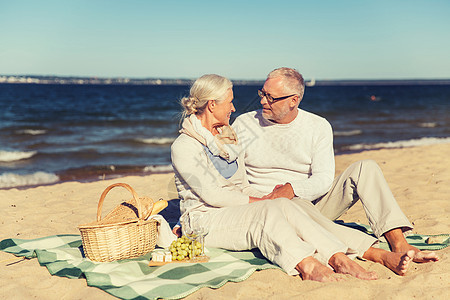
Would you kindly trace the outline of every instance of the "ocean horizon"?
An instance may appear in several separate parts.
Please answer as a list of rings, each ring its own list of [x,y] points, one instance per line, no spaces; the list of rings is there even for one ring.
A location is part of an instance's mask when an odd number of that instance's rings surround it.
[[[41,84],[88,85],[191,85],[195,80],[195,78],[160,78],[152,77],[148,78],[126,77],[112,77],[90,76],[67,76],[45,75],[35,75],[19,74],[13,75],[9,74],[0,74],[0,84],[8,83],[9,84]],[[325,79],[305,78],[306,85],[323,86],[350,85],[450,85],[450,78],[407,78],[385,79],[356,79],[352,78],[342,79]],[[264,79],[229,79],[236,85],[259,85],[264,83]]]

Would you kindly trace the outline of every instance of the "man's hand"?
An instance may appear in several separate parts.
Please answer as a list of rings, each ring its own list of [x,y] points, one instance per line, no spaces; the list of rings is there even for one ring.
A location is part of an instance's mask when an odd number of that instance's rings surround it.
[[[261,198],[249,197],[249,203],[250,203],[263,200],[271,200],[279,198],[285,198],[292,199],[295,195],[295,194],[292,187],[290,184],[291,183],[287,183],[283,185],[279,185],[275,186],[272,192],[266,195]]]
[[[295,196],[295,194],[292,187],[290,183],[287,183],[283,185],[278,185],[276,186],[271,194],[268,194],[272,196],[271,197],[270,199],[283,198],[281,197],[291,199]]]

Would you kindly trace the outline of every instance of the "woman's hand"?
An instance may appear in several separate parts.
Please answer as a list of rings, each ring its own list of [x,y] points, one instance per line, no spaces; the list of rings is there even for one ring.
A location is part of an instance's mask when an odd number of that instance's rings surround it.
[[[172,231],[179,239],[182,235],[181,227],[176,225],[172,230]]]
[[[273,190],[274,191],[279,188],[280,188],[284,186],[281,184],[279,184],[275,186]]]

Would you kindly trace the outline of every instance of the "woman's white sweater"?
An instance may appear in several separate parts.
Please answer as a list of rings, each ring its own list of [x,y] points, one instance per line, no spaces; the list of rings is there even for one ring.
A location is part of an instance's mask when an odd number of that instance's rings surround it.
[[[171,147],[171,154],[172,164],[175,174],[175,182],[178,192],[180,200],[180,208],[181,214],[194,209],[204,211],[216,208],[240,205],[249,203],[249,196],[260,197],[264,195],[249,187],[244,165],[242,151],[237,159],[238,167],[237,171],[230,179],[225,179],[216,169],[208,157],[202,144],[195,139],[185,134],[181,134],[174,142]]]

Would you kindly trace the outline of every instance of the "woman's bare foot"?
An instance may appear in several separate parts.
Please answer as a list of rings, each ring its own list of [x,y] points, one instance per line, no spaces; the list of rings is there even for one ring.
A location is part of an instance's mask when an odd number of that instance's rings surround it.
[[[415,247],[409,244],[404,237],[403,232],[400,228],[396,228],[385,233],[384,235],[388,242],[391,248],[392,252],[402,253],[407,252],[411,250],[415,253],[413,258],[413,262],[420,263],[436,262],[440,259],[435,252],[428,252],[422,251]]]
[[[317,260],[310,256],[304,259],[299,263],[297,264],[296,269],[300,274],[303,280],[310,280],[322,282],[332,282],[342,280],[334,276],[337,275],[330,269],[322,264]]]
[[[336,273],[344,274],[348,274],[360,279],[367,280],[375,280],[379,278],[375,272],[368,271],[346,256],[344,253],[340,252],[335,254],[329,259],[329,263]]]
[[[385,266],[391,270],[398,275],[403,276],[405,275],[408,269],[409,265],[412,261],[415,254],[413,250],[408,251],[403,253],[391,252],[381,249],[371,247],[364,253],[363,258],[367,259],[371,261],[379,263]]]

